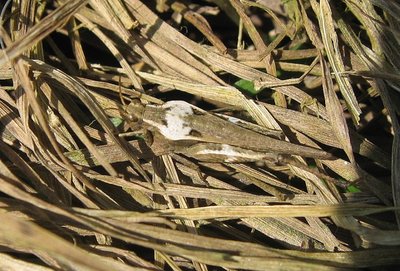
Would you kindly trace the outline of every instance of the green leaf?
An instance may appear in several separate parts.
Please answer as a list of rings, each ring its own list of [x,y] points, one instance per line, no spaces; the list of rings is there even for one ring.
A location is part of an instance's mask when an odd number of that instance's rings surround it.
[[[109,119],[111,120],[112,124],[113,122],[114,127],[118,127],[123,121],[123,119],[122,118],[114,117]]]
[[[355,186],[353,185],[351,185],[346,188],[346,192],[352,193],[356,193],[361,192],[361,190]]]
[[[242,79],[241,79],[233,83],[235,84],[233,85],[241,91],[251,95],[255,95],[258,94],[259,91],[256,91],[254,87],[254,83],[251,81],[246,80]]]

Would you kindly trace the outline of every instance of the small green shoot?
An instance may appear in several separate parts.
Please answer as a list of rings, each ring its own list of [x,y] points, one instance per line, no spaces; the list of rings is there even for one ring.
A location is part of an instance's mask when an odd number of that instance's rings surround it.
[[[119,127],[121,125],[124,120],[121,118],[116,117],[112,117],[111,119],[110,117],[110,120],[114,126],[115,127]]]
[[[354,185],[350,185],[346,188],[346,192],[351,193],[356,193],[361,192],[361,190],[355,186]]]
[[[254,96],[252,95],[256,95],[260,92],[256,90],[255,90],[253,82],[248,80],[240,79],[234,83],[234,86],[240,90],[241,91],[245,93]]]

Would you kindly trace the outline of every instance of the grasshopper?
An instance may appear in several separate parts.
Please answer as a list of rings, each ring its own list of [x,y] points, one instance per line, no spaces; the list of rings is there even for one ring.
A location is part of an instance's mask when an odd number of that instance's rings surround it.
[[[235,163],[242,162],[251,162],[263,160],[273,160],[277,162],[281,160],[285,155],[302,155],[300,156],[321,159],[332,159],[332,155],[322,150],[306,146],[295,144],[247,129],[236,124],[188,103],[184,101],[171,101],[167,102],[162,105],[144,105],[137,100],[133,100],[127,107],[127,112],[130,119],[150,131],[154,138],[162,138],[172,146],[172,151],[196,158],[202,161],[214,161]]]

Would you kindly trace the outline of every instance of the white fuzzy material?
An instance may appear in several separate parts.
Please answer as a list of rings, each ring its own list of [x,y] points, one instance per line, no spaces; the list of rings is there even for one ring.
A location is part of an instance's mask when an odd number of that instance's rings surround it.
[[[198,152],[198,154],[203,155],[222,155],[226,157],[225,161],[228,162],[234,162],[237,160],[236,157],[241,156],[243,156],[243,153],[240,153],[235,150],[231,145],[225,144],[221,144],[221,148],[219,149],[204,149]]]
[[[261,152],[256,152],[251,150],[247,150],[233,147],[233,146],[226,144],[220,144],[221,148],[217,149],[203,149],[196,154],[201,155],[220,155],[225,157],[224,161],[230,163],[228,162],[247,161],[245,160],[252,161],[263,160],[263,159],[268,157],[267,155]]]
[[[227,120],[232,123],[236,124],[241,122],[242,120],[238,118],[230,116],[227,116]]]
[[[149,124],[159,129],[160,133],[168,139],[173,140],[179,140],[190,139],[190,133],[191,129],[190,124],[185,121],[185,117],[189,115],[193,115],[193,110],[191,105],[185,102],[181,101],[171,101],[166,103],[162,107],[166,111],[165,118],[166,125],[148,120],[146,120]]]

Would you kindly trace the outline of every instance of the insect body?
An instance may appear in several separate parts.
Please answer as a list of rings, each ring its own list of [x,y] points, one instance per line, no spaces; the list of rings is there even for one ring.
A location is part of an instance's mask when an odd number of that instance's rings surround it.
[[[293,155],[322,159],[328,159],[332,158],[331,154],[315,148],[296,144],[270,137],[248,129],[239,126],[226,120],[205,111],[184,101],[169,101],[162,105],[150,105],[132,104],[128,107],[128,111],[134,119],[138,119],[148,126],[150,131],[161,134],[165,138],[176,143],[182,143],[185,147],[181,147],[179,152],[184,152],[185,148],[191,154],[197,154],[203,158],[208,157],[224,156],[229,158],[225,162],[238,162],[258,160],[271,157],[271,154],[276,155],[282,154]]]

